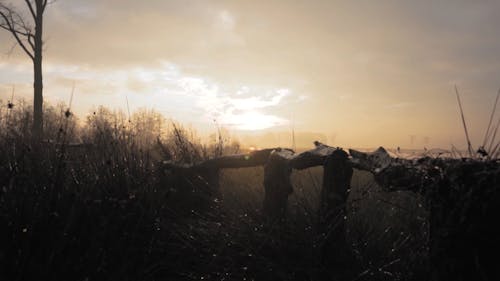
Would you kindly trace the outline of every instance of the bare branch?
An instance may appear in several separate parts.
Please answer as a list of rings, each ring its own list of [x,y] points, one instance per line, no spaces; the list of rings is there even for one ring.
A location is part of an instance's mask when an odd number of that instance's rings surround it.
[[[34,54],[28,49],[26,45],[21,38],[22,37],[26,38],[29,42],[31,35],[31,31],[22,19],[22,17],[12,8],[0,3],[0,18],[4,20],[0,22],[0,28],[4,29],[8,31],[13,35],[17,42],[30,58],[34,60]]]
[[[30,34],[29,35],[28,37],[27,35],[27,40],[33,50],[35,49],[35,44],[33,40],[34,40],[34,36]]]
[[[29,1],[31,0],[25,0],[26,3],[28,7],[33,18],[34,19],[36,19],[36,14],[31,2]]]

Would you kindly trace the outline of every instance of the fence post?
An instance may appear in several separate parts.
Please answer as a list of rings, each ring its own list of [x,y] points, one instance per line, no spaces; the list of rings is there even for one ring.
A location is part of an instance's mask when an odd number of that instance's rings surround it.
[[[324,169],[323,181],[320,202],[320,224],[319,229],[324,236],[325,242],[321,250],[321,257],[322,263],[332,265],[342,265],[351,260],[351,249],[346,240],[346,204],[353,172],[353,169],[349,161],[347,153],[341,149],[337,149],[327,157],[323,165]]]
[[[283,219],[286,213],[288,197],[293,191],[293,189],[290,178],[292,170],[288,159],[294,153],[287,150],[282,151],[278,151],[271,153],[264,168],[264,182],[265,196],[263,206],[264,215],[272,219]]]

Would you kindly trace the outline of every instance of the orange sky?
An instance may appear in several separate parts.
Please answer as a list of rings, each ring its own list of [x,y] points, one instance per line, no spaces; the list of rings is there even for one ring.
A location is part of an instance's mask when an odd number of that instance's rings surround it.
[[[94,106],[101,105],[126,110],[126,96],[132,110],[142,107],[154,108],[166,116],[191,125],[203,133],[215,130],[214,121],[240,137],[244,141],[265,145],[287,145],[284,135],[294,129],[299,139],[321,138],[333,145],[348,147],[400,146],[420,148],[424,146],[449,148],[451,144],[464,147],[463,132],[452,85],[457,85],[461,93],[473,141],[477,145],[482,139],[495,95],[500,85],[500,1],[290,1],[128,0],[62,0],[47,8],[45,30],[45,97],[48,102],[68,101],[72,83],[76,85],[74,111],[83,116]],[[14,84],[18,98],[31,96],[32,78],[30,62],[18,47],[9,55],[13,42],[7,32],[0,32],[0,99],[7,100]],[[269,138],[269,131],[280,132]]]

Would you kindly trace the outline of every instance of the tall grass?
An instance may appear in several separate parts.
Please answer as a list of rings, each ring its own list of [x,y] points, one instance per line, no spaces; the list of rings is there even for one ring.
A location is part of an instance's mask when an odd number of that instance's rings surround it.
[[[156,112],[144,110],[128,115],[101,107],[95,109],[81,121],[68,112],[66,104],[45,107],[45,139],[40,156],[31,148],[31,107],[19,101],[12,109],[0,102],[0,122],[0,279],[5,280],[298,280],[318,280],[333,268],[318,261],[319,249],[324,239],[316,230],[319,219],[317,207],[321,178],[321,168],[293,173],[295,192],[291,197],[288,221],[278,224],[266,224],[261,211],[263,192],[262,167],[223,171],[221,178],[222,198],[207,196],[205,189],[177,179],[176,175],[162,169],[161,161],[167,159],[182,162],[194,162],[211,157],[238,152],[240,148],[219,130],[208,143],[202,143],[196,133],[176,123],[169,122]],[[407,194],[388,195],[375,186],[370,175],[357,173],[354,178],[348,209],[348,238],[356,254],[356,260],[348,267],[336,270],[359,280],[417,280],[425,273],[426,215],[418,205],[421,200]]]
[[[500,90],[498,90],[493,106],[483,140],[482,145],[478,147],[476,154],[473,151],[473,147],[470,140],[468,129],[460,96],[458,89],[455,84],[455,87],[454,87],[461,118],[462,123],[464,130],[467,146],[469,158],[476,158],[481,157],[487,160],[492,160],[500,158],[500,140],[497,140],[497,134],[500,127],[500,116],[497,122],[493,123],[496,116],[497,105],[500,97]],[[456,148],[452,148],[455,154],[462,157]]]

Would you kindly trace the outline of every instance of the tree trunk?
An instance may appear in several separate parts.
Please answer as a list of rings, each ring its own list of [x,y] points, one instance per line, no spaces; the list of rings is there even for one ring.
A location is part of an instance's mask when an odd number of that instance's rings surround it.
[[[42,64],[42,59],[43,43],[42,39],[43,29],[43,8],[42,1],[36,1],[37,9],[37,14],[35,20],[34,56],[33,60],[34,70],[34,100],[33,131],[33,136],[36,141],[40,141],[43,137],[43,87]]]

